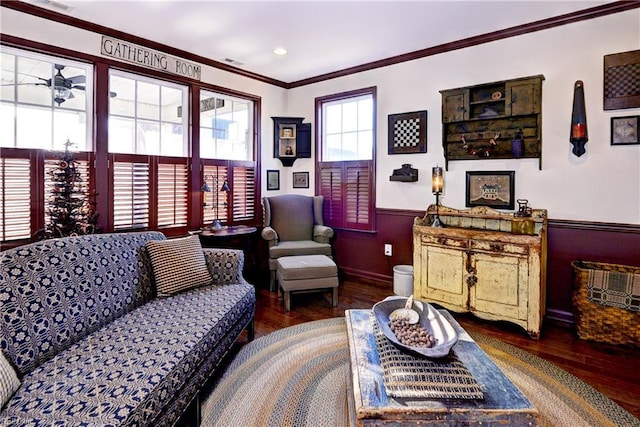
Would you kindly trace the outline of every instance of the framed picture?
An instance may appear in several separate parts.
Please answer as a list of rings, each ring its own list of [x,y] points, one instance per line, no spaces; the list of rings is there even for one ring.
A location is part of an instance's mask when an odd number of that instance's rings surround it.
[[[473,171],[471,172],[466,172],[466,207],[485,206],[497,209],[501,209],[514,210],[514,185],[515,171]]]
[[[296,157],[296,139],[280,139],[279,153],[279,157]]]
[[[296,137],[296,126],[294,125],[281,124],[279,132],[280,132],[280,138],[288,138],[295,139]]]
[[[640,50],[612,54],[604,56],[604,110],[613,110],[640,107],[640,79],[638,79],[638,71],[640,68]]]
[[[293,172],[293,188],[309,188],[309,172]]]
[[[280,171],[278,170],[267,170],[267,190],[279,190],[280,188]]]
[[[639,126],[640,122],[640,116],[629,116],[625,117],[611,117],[611,145],[627,145],[640,144]]]
[[[388,115],[388,154],[396,154],[423,153],[427,152],[427,111],[421,111]]]

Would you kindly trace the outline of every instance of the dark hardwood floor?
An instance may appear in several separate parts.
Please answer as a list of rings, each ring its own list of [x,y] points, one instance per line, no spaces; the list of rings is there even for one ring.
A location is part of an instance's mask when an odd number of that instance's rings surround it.
[[[580,340],[570,328],[545,322],[540,340],[530,339],[523,329],[505,322],[492,322],[474,318],[471,314],[453,314],[463,327],[469,331],[476,331],[499,339],[536,355],[554,364],[576,376],[610,398],[635,416],[640,418],[640,349],[596,343]],[[375,302],[379,301],[392,294],[392,284],[349,278],[341,281],[338,307],[331,307],[329,293],[317,293],[297,294],[292,297],[291,312],[284,312],[282,298],[275,292],[269,292],[267,284],[257,284],[256,338],[279,329],[305,322],[334,317],[343,317],[345,309],[371,308]]]

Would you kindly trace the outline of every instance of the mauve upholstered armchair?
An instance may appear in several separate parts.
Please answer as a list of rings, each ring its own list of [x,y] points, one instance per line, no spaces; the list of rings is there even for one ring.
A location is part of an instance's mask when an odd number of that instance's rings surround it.
[[[262,198],[263,212],[263,224],[262,237],[268,242],[270,279],[270,290],[275,291],[275,287],[277,264],[277,258],[285,256],[314,255],[325,255],[332,258],[332,249],[330,241],[334,234],[333,229],[324,225],[323,216],[323,204],[324,200],[322,196],[309,196],[289,194]]]

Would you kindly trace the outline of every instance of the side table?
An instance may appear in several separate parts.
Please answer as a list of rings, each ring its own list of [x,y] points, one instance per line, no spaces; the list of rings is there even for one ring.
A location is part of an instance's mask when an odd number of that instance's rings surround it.
[[[483,388],[484,400],[460,399],[396,398],[387,395],[384,385],[383,375],[372,323],[376,321],[371,310],[346,310],[345,314],[350,355],[351,377],[348,399],[351,423],[358,426],[371,425],[380,426],[396,423],[404,426],[427,424],[431,426],[468,425],[481,425],[536,426],[539,422],[539,414],[537,409],[505,375],[446,310],[440,310],[441,314],[447,319],[458,333],[458,341],[452,349],[460,360]]]
[[[202,246],[206,248],[228,248],[243,249],[246,261],[245,266],[254,264],[254,258],[252,248],[252,237],[256,232],[258,228],[251,226],[240,225],[236,226],[229,226],[218,229],[203,229],[189,232],[190,235],[198,234]]]

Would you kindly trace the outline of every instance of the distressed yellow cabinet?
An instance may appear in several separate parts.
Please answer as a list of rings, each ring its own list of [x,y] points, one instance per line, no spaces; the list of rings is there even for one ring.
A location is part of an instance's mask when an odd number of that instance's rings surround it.
[[[414,242],[414,295],[420,299],[438,304],[450,310],[458,312],[469,312],[484,319],[509,321],[521,326],[534,338],[538,338],[545,309],[546,237],[547,220],[545,210],[535,209],[532,214],[533,234],[513,233],[520,227],[513,227],[514,216],[510,213],[502,213],[486,207],[477,207],[466,210],[457,210],[441,206],[437,211],[446,228],[431,227],[436,207],[431,205],[423,218],[416,218],[413,226]]]

